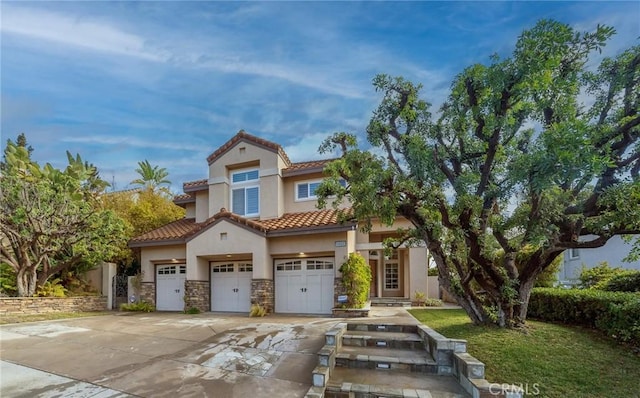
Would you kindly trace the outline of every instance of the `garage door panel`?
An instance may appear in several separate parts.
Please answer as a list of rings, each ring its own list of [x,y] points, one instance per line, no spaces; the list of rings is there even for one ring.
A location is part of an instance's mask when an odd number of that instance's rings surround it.
[[[156,270],[156,309],[160,311],[180,311],[184,310],[184,288],[186,277],[186,265],[171,265],[169,266],[158,266]]]
[[[242,263],[237,263],[211,264],[211,307],[212,311],[234,312],[248,312],[250,308],[252,269],[251,263],[244,262]]]
[[[332,258],[319,258],[315,259],[301,259],[279,260],[275,263],[276,312],[326,314],[330,313],[333,306],[334,263]]]

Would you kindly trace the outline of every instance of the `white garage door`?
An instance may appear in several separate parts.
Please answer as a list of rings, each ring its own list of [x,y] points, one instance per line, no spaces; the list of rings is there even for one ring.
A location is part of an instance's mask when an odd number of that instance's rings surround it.
[[[186,277],[186,265],[177,265],[158,266],[156,270],[156,292],[157,298],[156,305],[156,309],[162,311],[184,311],[184,289]]]
[[[244,312],[249,312],[251,303],[251,284],[253,268],[251,262],[239,262],[235,263],[211,263],[211,311]]]
[[[286,313],[330,314],[333,307],[334,280],[335,276],[333,258],[312,258],[308,259],[288,259],[275,261],[275,312]]]

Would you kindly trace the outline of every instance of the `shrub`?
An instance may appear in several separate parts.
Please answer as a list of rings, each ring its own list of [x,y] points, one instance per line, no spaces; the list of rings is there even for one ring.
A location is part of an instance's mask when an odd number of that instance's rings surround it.
[[[36,290],[36,296],[41,297],[66,297],[67,290],[62,285],[60,279],[57,278],[46,282]]]
[[[609,279],[607,281],[601,289],[608,291],[627,292],[640,292],[640,271],[628,270],[615,275]]]
[[[426,307],[439,307],[443,305],[443,304],[442,300],[433,298],[427,298],[424,303]]]
[[[560,322],[584,326],[599,329],[608,335],[621,341],[640,346],[640,293],[610,292],[593,289],[581,290],[573,289],[569,290],[545,288],[537,288],[532,291],[529,303],[529,316],[543,320]]]
[[[357,253],[350,253],[348,259],[341,265],[340,270],[342,274],[342,283],[345,289],[345,292],[348,297],[346,305],[350,308],[362,308],[368,300],[371,281],[372,277],[370,268],[363,257]]]
[[[611,268],[607,262],[601,262],[596,266],[589,269],[584,266],[579,276],[580,282],[580,286],[583,288],[590,288],[601,289],[610,278],[625,271],[618,267]]]
[[[191,307],[183,312],[185,312],[185,314],[199,314],[201,312],[198,308],[194,307]]]
[[[425,302],[426,297],[425,293],[416,290],[414,293],[414,299],[416,302],[423,303]]]
[[[129,303],[125,303],[120,305],[120,310],[123,311],[128,311],[147,312],[151,312],[155,311],[155,310],[154,306],[150,303],[145,301],[141,301],[139,302]]]
[[[252,317],[264,317],[267,313],[266,309],[260,305],[258,304],[253,304],[251,307],[249,316]]]
[[[0,296],[13,296],[17,295],[16,275],[13,269],[9,264],[4,263],[0,263]]]
[[[428,276],[438,276],[439,274],[439,272],[437,267],[433,267],[428,269]]]

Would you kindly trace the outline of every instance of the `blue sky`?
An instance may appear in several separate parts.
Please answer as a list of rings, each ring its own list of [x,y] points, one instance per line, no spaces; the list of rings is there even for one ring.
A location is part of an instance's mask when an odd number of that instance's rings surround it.
[[[25,2],[1,1],[1,147],[23,131],[35,150],[33,158],[42,164],[48,162],[59,168],[66,166],[66,149],[97,165],[102,177],[124,190],[135,177],[136,162],[144,160],[168,169],[173,191],[179,192],[183,182],[207,177],[207,156],[241,129],[281,144],[294,162],[320,158],[316,151],[321,141],[334,131],[362,134],[379,99],[370,82],[378,72],[403,77],[424,85],[423,97],[437,106],[445,97],[452,78],[469,64],[488,62],[490,54],[510,55],[518,35],[542,18],[552,18],[586,31],[600,23],[613,26],[618,32],[602,54],[610,56],[638,42],[640,35],[640,2],[205,2],[109,2],[105,1]]]

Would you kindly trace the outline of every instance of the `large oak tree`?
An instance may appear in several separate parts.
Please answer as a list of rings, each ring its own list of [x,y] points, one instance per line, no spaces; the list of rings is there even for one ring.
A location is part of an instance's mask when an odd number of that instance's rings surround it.
[[[440,284],[455,297],[474,323],[495,323],[501,326],[519,326],[526,318],[529,297],[536,278],[567,248],[589,249],[603,246],[612,236],[640,232],[640,47],[634,46],[614,57],[602,60],[597,68],[586,67],[614,33],[614,29],[600,25],[592,32],[579,32],[564,24],[546,20],[521,35],[510,58],[493,57],[489,65],[478,64],[467,68],[453,80],[450,94],[441,109],[433,116],[428,103],[420,98],[420,87],[400,78],[378,75],[373,86],[384,95],[368,126],[367,137],[374,150],[359,150],[355,136],[339,132],[322,144],[321,151],[342,150],[343,156],[326,167],[330,177],[319,190],[320,197],[337,196],[336,206],[346,200],[351,203],[354,215],[368,227],[374,218],[390,225],[398,214],[409,220],[415,228],[402,232],[401,240],[418,239],[425,242],[437,264]],[[343,188],[337,179],[347,179],[349,185]]]

